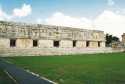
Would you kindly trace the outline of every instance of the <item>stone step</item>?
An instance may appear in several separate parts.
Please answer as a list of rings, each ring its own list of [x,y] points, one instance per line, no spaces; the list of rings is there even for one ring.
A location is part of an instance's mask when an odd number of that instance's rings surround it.
[[[119,52],[124,50],[114,50],[110,48],[94,48],[96,49],[92,48],[81,48],[83,49],[79,48],[68,48],[70,49],[66,48],[36,48],[26,49],[12,48],[9,48],[5,49],[0,49],[0,54],[3,55],[9,55],[20,56],[18,55],[25,56],[40,55],[57,55],[72,54],[77,54],[92,53],[102,53],[115,52]]]

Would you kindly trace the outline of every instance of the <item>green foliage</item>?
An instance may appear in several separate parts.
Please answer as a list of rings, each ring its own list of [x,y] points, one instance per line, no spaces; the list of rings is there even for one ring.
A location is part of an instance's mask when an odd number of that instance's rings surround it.
[[[119,42],[119,38],[118,37],[107,34],[106,35],[106,46],[110,46],[112,42]]]
[[[93,54],[75,55],[57,56],[48,56],[34,57],[15,57],[5,58],[7,59],[11,62],[26,69],[28,69],[45,77],[49,79],[57,82],[60,84],[125,84],[125,53],[112,53],[108,54]]]

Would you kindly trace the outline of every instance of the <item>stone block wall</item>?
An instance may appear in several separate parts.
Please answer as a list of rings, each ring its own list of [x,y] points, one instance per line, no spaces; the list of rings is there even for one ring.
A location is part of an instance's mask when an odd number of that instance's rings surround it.
[[[0,48],[9,48],[10,46],[10,40],[7,38],[0,38]]]
[[[86,41],[77,41],[76,43],[76,47],[79,48],[86,48]]]
[[[98,44],[98,42],[94,41],[90,41],[89,46],[91,48],[95,48],[99,47]]]
[[[21,38],[23,39],[16,39],[16,47],[19,48],[32,48],[33,43],[32,39],[27,39],[23,38],[25,39]]]
[[[38,24],[25,24],[21,23],[7,22],[1,22],[0,20],[0,37],[7,38],[16,38],[14,39],[21,38],[27,38],[36,39],[51,40],[74,40],[81,41],[79,40],[85,41],[83,40],[87,41],[85,40],[94,41],[105,41],[105,36],[103,31],[95,30],[80,29],[78,28],[65,27],[59,26],[44,25]]]
[[[101,42],[100,45],[100,47],[104,48],[106,44],[104,43],[106,42]]]
[[[53,46],[53,40],[40,40],[42,39],[38,40],[38,47],[41,48],[52,48]]]
[[[125,33],[123,33],[122,38],[122,43],[125,47]]]
[[[27,49],[36,50],[34,49],[40,50],[41,48],[46,49],[51,48],[55,49],[55,47],[59,49],[60,50],[59,48],[72,49],[79,48],[77,49],[84,48],[100,48],[105,47],[105,35],[103,31],[95,30],[91,30],[75,28],[59,26],[46,25],[38,24],[30,24],[22,23],[8,22],[0,21],[0,48],[5,50],[7,49],[14,50],[18,49],[20,50]],[[57,46],[53,45],[55,44],[55,41],[57,41]],[[89,41],[89,46],[87,46],[87,42]],[[15,40],[15,42],[10,41],[13,39]],[[12,46],[10,45],[11,43],[12,42]],[[47,52],[48,54],[48,49]],[[33,45],[35,44],[35,46]],[[63,53],[65,53],[64,51]],[[35,43],[34,42],[35,40]]]
[[[61,40],[60,43],[60,47],[63,48],[72,48],[73,46],[73,42],[70,40]]]

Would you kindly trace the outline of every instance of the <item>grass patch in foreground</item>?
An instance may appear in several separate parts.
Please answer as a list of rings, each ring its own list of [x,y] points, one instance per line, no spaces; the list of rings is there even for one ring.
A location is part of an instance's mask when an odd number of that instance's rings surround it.
[[[5,58],[8,60],[13,63],[26,69],[28,69],[45,77],[49,79],[59,83],[60,84],[125,84],[125,53],[112,53],[108,54],[94,54],[76,55],[56,56],[41,56],[27,57],[15,57]]]
[[[0,84],[15,84],[8,76],[1,68],[0,71]]]

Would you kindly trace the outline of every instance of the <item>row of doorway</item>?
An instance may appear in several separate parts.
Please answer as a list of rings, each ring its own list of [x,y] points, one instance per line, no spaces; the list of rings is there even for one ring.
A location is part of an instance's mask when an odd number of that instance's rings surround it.
[[[10,39],[10,47],[16,47],[16,39]],[[56,47],[60,47],[60,41],[53,41],[53,46]],[[38,40],[33,40],[33,47],[38,47]],[[74,40],[72,41],[73,43],[73,47],[76,47],[77,41],[78,40]],[[90,45],[90,41],[86,41],[86,47],[89,47]],[[100,40],[98,43],[98,47],[100,47]]]
[[[60,42],[59,44],[60,41],[54,41],[54,47],[59,47],[60,46]],[[73,47],[76,47],[77,40],[73,40]],[[86,41],[86,47],[89,47],[90,45],[90,41]],[[100,47],[100,43],[102,42],[98,41],[98,47]]]

